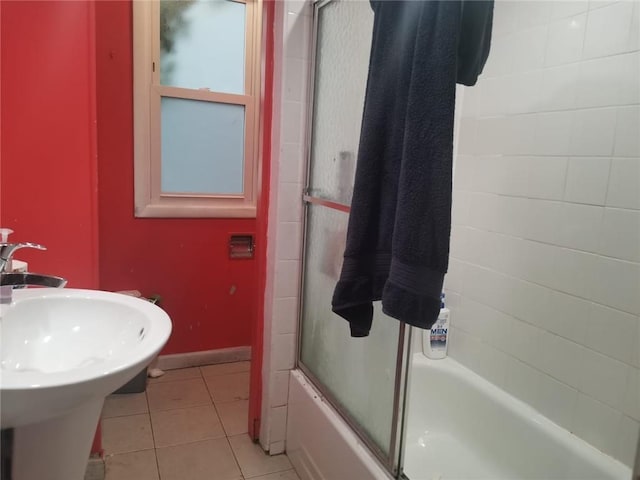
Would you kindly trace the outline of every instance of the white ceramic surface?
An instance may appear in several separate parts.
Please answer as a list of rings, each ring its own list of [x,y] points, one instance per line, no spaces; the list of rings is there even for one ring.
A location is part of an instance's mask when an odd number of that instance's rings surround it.
[[[513,397],[449,357],[441,360],[432,360],[420,353],[413,355],[403,471],[408,480],[517,480],[534,479],[626,480],[631,477],[631,470],[620,462],[604,454],[575,435],[557,425],[526,404]],[[391,479],[338,414],[330,407],[299,370],[295,370],[290,377],[287,432],[287,453],[302,478],[313,480],[328,479]]]
[[[171,320],[162,309],[146,301],[119,294],[99,291],[68,289],[28,289],[14,291],[13,303],[3,306],[0,315],[0,350],[1,362],[0,389],[2,397],[1,422],[2,428],[33,424],[63,415],[85,402],[104,397],[123,385],[143,369],[164,346],[171,332]]]
[[[300,370],[293,370],[290,376],[289,389],[286,446],[287,455],[302,480],[391,480],[392,479],[337,412],[331,407]]]
[[[508,480],[530,478],[600,480],[625,480],[631,477],[630,469],[554,423],[526,404],[513,397],[449,357],[442,360],[430,360],[419,354],[414,354],[408,410],[408,423],[404,472],[410,480],[474,478],[487,478]]]

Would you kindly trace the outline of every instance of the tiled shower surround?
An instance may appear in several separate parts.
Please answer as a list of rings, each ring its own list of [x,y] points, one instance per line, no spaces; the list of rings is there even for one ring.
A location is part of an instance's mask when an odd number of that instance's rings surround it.
[[[476,87],[464,88],[457,141],[450,271],[445,282],[452,321],[451,356],[605,452],[631,465],[640,426],[640,99],[638,20],[640,16],[639,2],[575,1],[534,2],[497,0],[492,51],[486,68]],[[308,2],[277,2],[276,63],[281,62],[282,78],[276,78],[274,141],[274,169],[271,192],[270,258],[275,258],[268,274],[264,349],[273,351],[270,364],[265,364],[262,445],[276,453],[284,449],[288,371],[293,365],[295,351],[301,221],[300,197],[303,185],[304,148],[312,10]]]
[[[494,35],[491,56],[478,85],[464,90],[456,159],[450,271],[446,280],[452,323],[451,356],[598,448],[629,465],[633,463],[640,418],[640,104],[639,2],[531,2],[497,1],[495,9]]]
[[[262,418],[260,441],[264,448],[274,454],[285,451],[285,442],[289,372],[295,365],[299,287],[302,240],[302,193],[305,169],[304,149],[306,130],[308,84],[311,50],[312,10],[310,1],[275,1],[275,19],[274,38],[275,48],[272,152],[268,245],[268,260],[265,299],[264,347]]]

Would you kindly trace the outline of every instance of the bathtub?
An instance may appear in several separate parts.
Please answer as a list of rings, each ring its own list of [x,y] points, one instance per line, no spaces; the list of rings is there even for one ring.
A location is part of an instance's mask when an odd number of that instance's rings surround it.
[[[608,456],[554,423],[530,407],[450,358],[431,360],[419,353],[414,355],[410,383],[404,473],[411,480],[489,479],[494,480],[535,479],[628,480],[632,477],[630,468]]]
[[[415,480],[631,480],[630,468],[606,455],[552,422],[529,406],[513,397],[452,359],[429,360],[421,352],[413,355],[408,404],[408,424],[406,429],[403,478]],[[299,370],[294,370],[290,376],[286,448],[290,458],[302,480],[393,480],[365,447],[356,435]]]

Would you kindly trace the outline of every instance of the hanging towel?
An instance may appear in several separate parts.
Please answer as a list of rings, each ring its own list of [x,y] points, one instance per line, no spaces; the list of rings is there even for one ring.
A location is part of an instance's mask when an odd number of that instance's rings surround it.
[[[372,323],[373,301],[382,300],[383,311],[390,316],[417,327],[428,328],[436,321],[440,308],[440,295],[448,264],[451,215],[451,191],[455,82],[474,86],[488,56],[493,12],[493,1],[414,1],[371,1],[374,16],[373,35],[354,190],[341,275],[334,292],[332,303],[333,311],[349,321],[352,337],[368,336]]]

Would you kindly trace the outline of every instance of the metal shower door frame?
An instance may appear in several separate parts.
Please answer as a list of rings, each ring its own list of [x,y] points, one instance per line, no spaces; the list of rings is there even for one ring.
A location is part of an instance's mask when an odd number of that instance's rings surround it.
[[[313,131],[313,122],[317,53],[318,22],[320,10],[328,4],[345,0],[313,0],[313,22],[311,52],[310,86],[307,99],[308,105],[304,151],[306,162],[306,174],[304,191],[302,192],[303,212],[302,266],[299,281],[298,328],[297,335],[296,368],[300,369],[310,381],[314,387],[355,433],[387,472],[394,478],[406,478],[402,473],[401,462],[405,423],[404,416],[407,397],[407,383],[411,333],[412,328],[399,321],[398,343],[397,347],[390,446],[389,452],[384,452],[336,398],[302,361],[302,327],[305,280],[309,209],[311,205],[321,208],[327,208],[349,214],[351,206],[310,195],[311,169],[311,150]]]

